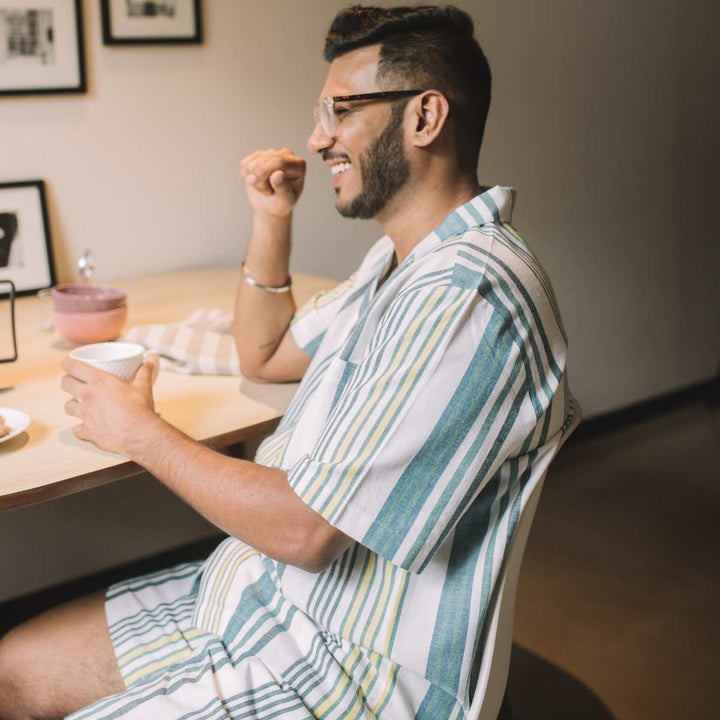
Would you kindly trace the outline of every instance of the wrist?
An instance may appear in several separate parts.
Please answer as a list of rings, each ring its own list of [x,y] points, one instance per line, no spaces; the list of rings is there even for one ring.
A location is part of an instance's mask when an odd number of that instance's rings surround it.
[[[133,461],[145,467],[147,466],[149,453],[159,446],[160,435],[171,426],[152,410],[148,408],[133,416],[131,428],[126,434],[123,454]]]
[[[253,216],[253,228],[264,232],[281,233],[285,234],[288,230],[292,221],[293,207],[286,212],[271,213],[263,210],[255,210]]]
[[[283,216],[268,215],[263,213],[256,213],[253,219],[253,227],[244,262],[243,276],[249,275],[259,283],[265,286],[282,286],[288,283],[289,271],[290,245],[291,229],[291,215]]]
[[[245,260],[241,265],[241,273],[246,283],[259,289],[274,294],[283,294],[289,292],[291,287],[291,278],[288,273],[285,281],[281,284],[271,285],[260,282],[247,270]]]

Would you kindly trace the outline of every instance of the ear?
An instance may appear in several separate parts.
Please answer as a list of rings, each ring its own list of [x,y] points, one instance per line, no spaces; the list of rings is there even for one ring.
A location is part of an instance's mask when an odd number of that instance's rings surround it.
[[[428,90],[420,95],[413,104],[413,144],[417,147],[427,147],[440,135],[447,121],[449,114],[449,103],[441,92],[434,90]]]

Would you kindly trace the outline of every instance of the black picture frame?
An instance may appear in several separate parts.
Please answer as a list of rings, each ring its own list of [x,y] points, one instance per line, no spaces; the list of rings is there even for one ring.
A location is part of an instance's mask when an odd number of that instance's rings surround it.
[[[0,92],[0,96],[16,96],[79,93],[87,92],[82,8],[81,0],[0,0]]]
[[[29,295],[57,284],[46,198],[44,180],[29,180],[24,181],[0,183],[0,279],[13,281],[16,296]],[[9,293],[1,293],[0,298],[9,298]]]
[[[15,306],[15,288],[12,281],[0,278],[0,299],[9,298],[10,339],[11,340],[12,354],[6,357],[0,356],[0,364],[15,362],[18,358],[16,325]],[[2,291],[5,286],[9,288],[7,292]]]
[[[101,0],[102,29],[103,43],[107,45],[156,45],[201,44],[203,39],[202,15],[200,0]],[[167,15],[162,18],[163,10],[181,10],[183,16],[178,12],[177,28],[173,30],[174,17]],[[123,15],[123,27],[118,27],[119,23],[112,19],[122,12],[124,6],[127,13]],[[137,8],[138,14],[133,20],[129,13],[133,8]],[[138,20],[138,25],[136,29],[124,22],[132,23]]]

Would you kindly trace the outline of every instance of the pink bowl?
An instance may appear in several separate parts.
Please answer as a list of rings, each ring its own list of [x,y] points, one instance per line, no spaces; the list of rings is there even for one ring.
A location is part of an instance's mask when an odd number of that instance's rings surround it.
[[[127,308],[123,306],[115,309],[96,312],[71,313],[55,311],[54,316],[56,328],[62,336],[71,341],[80,344],[103,342],[113,340],[119,337],[125,325],[127,317]]]
[[[51,293],[55,310],[65,313],[83,313],[112,310],[122,307],[126,304],[127,297],[125,292],[117,288],[106,286],[94,286],[88,285],[67,284],[53,287]]]

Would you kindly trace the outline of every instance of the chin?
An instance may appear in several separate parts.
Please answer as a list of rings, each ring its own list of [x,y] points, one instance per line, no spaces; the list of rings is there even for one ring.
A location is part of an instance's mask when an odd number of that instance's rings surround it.
[[[352,208],[346,203],[336,202],[336,209],[341,216],[347,218],[355,218],[355,216],[352,212]]]
[[[348,218],[356,218],[358,217],[355,211],[354,204],[354,198],[349,199],[341,199],[339,189],[336,192],[336,209],[341,216]]]
[[[379,213],[387,203],[387,199],[382,199],[369,195],[362,190],[347,198],[349,193],[348,188],[336,188],[336,208],[340,215],[346,218],[359,219],[367,220],[376,218]],[[341,191],[345,191],[341,198]]]
[[[378,213],[363,207],[358,208],[352,203],[336,203],[336,208],[341,216],[346,218],[367,220],[374,219]]]
[[[353,210],[354,198],[347,199],[341,197],[341,188],[335,188],[336,200],[336,209],[341,216],[351,218],[356,217]]]

